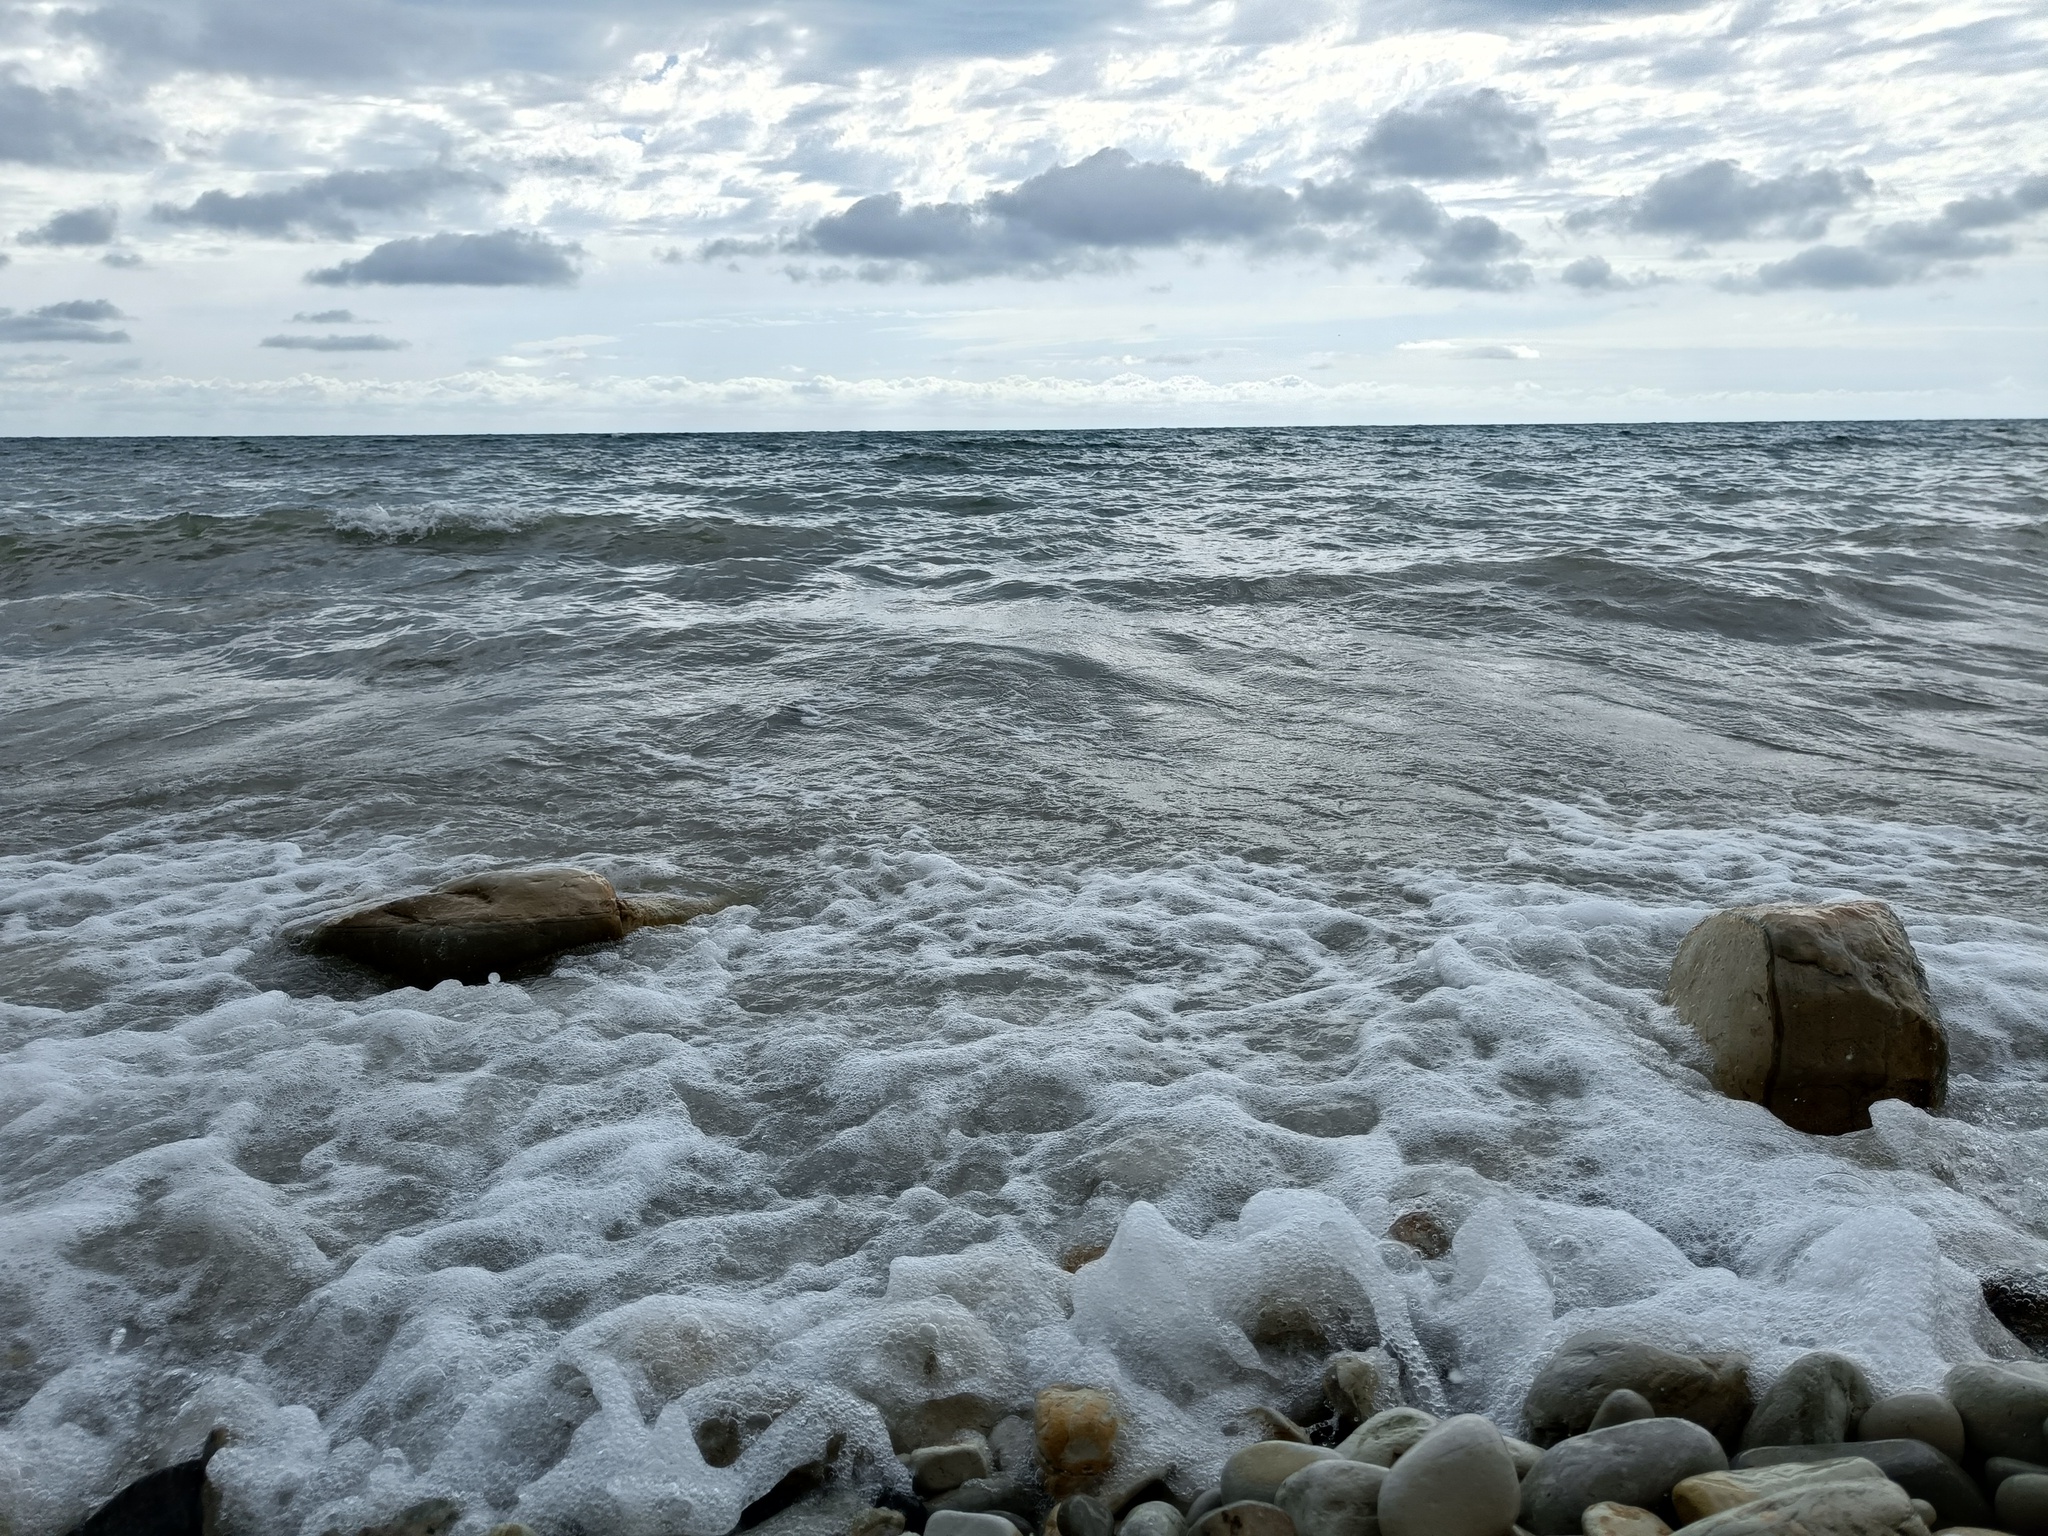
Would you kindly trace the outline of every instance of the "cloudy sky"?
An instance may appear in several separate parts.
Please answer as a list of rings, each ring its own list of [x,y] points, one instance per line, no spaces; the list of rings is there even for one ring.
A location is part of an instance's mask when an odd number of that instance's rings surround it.
[[[1971,0],[1222,0],[0,0],[0,432],[689,428],[2048,415],[2048,5]]]

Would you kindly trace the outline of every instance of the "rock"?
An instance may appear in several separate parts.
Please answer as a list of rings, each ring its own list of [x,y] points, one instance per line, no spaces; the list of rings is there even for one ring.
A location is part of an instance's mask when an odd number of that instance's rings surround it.
[[[1688,1536],[1925,1536],[1927,1529],[1914,1512],[1906,1492],[1885,1479],[1829,1483],[1798,1489],[1752,1501],[1684,1528]]]
[[[1995,1503],[1997,1525],[2015,1536],[2048,1536],[2048,1476],[2037,1474],[2021,1474],[2004,1479],[1999,1485]]]
[[[1416,1209],[1403,1214],[1391,1224],[1387,1236],[1413,1249],[1425,1259],[1439,1259],[1451,1250],[1451,1235],[1434,1214],[1425,1209]]]
[[[1264,1406],[1256,1406],[1249,1411],[1249,1416],[1262,1432],[1261,1438],[1265,1440],[1286,1441],[1305,1445],[1313,1443],[1310,1434],[1286,1414]]]
[[[1205,1515],[1220,1507],[1222,1502],[1220,1485],[1214,1485],[1202,1492],[1190,1503],[1184,1517],[1185,1524],[1191,1529]]]
[[[924,1447],[911,1452],[903,1459],[911,1475],[914,1492],[926,1497],[952,1491],[970,1480],[990,1477],[994,1469],[990,1448],[980,1435],[976,1435],[970,1440]]]
[[[492,973],[508,976],[537,969],[565,949],[618,940],[640,927],[680,923],[719,909],[725,902],[689,902],[662,896],[622,897],[603,876],[579,868],[490,872],[453,881],[428,892],[353,911],[319,924],[306,939],[312,952],[349,959],[423,989],[446,979],[480,984]]]
[[[1256,1501],[1243,1501],[1219,1506],[1188,1527],[1188,1536],[1294,1536],[1292,1524],[1285,1512],[1273,1504]]]
[[[1656,1410],[1643,1395],[1631,1389],[1620,1388],[1608,1394],[1596,1411],[1587,1428],[1595,1430],[1611,1427],[1618,1424],[1648,1419],[1656,1416]]]
[[[1503,1442],[1516,1469],[1518,1478],[1526,1476],[1544,1454],[1543,1449],[1528,1442],[1511,1437],[1503,1436]]]
[[[1072,1496],[1058,1503],[1052,1512],[1047,1529],[1049,1536],[1114,1536],[1116,1523],[1108,1506],[1099,1499],[1086,1494]]]
[[[1684,1355],[1607,1332],[1588,1332],[1569,1339],[1539,1372],[1524,1402],[1533,1442],[1546,1447],[1565,1437],[1584,1433],[1611,1391],[1627,1387],[1647,1399],[1658,1415],[1685,1419],[1706,1427],[1726,1446],[1733,1446],[1751,1410],[1747,1357],[1737,1354]]]
[[[1098,1495],[1114,1516],[1120,1519],[1138,1504],[1148,1502],[1166,1502],[1179,1509],[1179,1501],[1170,1484],[1177,1468],[1175,1463],[1166,1462],[1149,1464],[1127,1469],[1119,1467],[1100,1489]]]
[[[1670,1526],[1651,1511],[1636,1506],[1610,1501],[1602,1501],[1589,1506],[1582,1514],[1581,1530],[1584,1536],[1670,1536]]]
[[[1842,1443],[1849,1439],[1865,1413],[1873,1406],[1874,1395],[1866,1375],[1858,1363],[1840,1354],[1818,1350],[1795,1359],[1758,1401],[1741,1438],[1743,1447]]]
[[[451,1528],[461,1516],[460,1506],[444,1498],[431,1498],[410,1506],[389,1522],[360,1530],[357,1536],[439,1536]]]
[[[848,1536],[901,1536],[907,1527],[905,1517],[899,1510],[877,1507],[862,1511],[853,1518],[848,1529]]]
[[[510,1522],[491,1527],[486,1536],[539,1536],[533,1528],[522,1523]],[[902,1528],[900,1524],[896,1528],[899,1532]]]
[[[1697,1474],[1726,1470],[1728,1462],[1720,1443],[1703,1427],[1681,1418],[1654,1418],[1621,1424],[1569,1438],[1550,1448],[1520,1483],[1520,1523],[1539,1536],[1560,1536],[1581,1530],[1583,1512],[1595,1503],[1609,1502],[1654,1509],[1664,1503],[1674,1485]]]
[[[1981,1282],[1981,1290],[1987,1307],[2015,1338],[2037,1354],[2048,1354],[2048,1271],[2013,1271],[1986,1277]]]
[[[1681,1481],[1671,1490],[1671,1504],[1683,1525],[1756,1500],[1797,1489],[1835,1482],[1866,1481],[1885,1477],[1874,1463],[1858,1458],[1837,1458],[1824,1461],[1789,1463],[1699,1474]]]
[[[894,1512],[903,1516],[906,1529],[913,1533],[921,1533],[927,1523],[929,1512],[926,1505],[912,1495],[894,1489],[884,1488],[875,1497],[874,1508]]]
[[[1964,1424],[1970,1453],[1979,1457],[2001,1456],[2048,1463],[2048,1435],[2044,1435],[2044,1419],[2048,1419],[2048,1364],[1982,1361],[1956,1366],[1948,1374],[1944,1384],[1947,1397],[1954,1404]]]
[[[1947,1042],[1917,957],[1897,915],[1881,901],[1854,901],[1815,906],[1788,904],[1735,908],[1711,914],[1684,937],[1673,963],[1667,997],[1682,1019],[1705,1040],[1714,1056],[1714,1085],[1727,1096],[1757,1102],[1797,1129],[1817,1134],[1836,1134],[1870,1127],[1869,1105],[1893,1097],[1926,1109],[1939,1109],[1947,1086]]]
[[[1983,1462],[1981,1481],[1986,1489],[1993,1492],[2007,1478],[2017,1475],[2048,1475],[2048,1465],[2034,1463],[2014,1458],[1992,1457]]]
[[[1308,1464],[1281,1483],[1274,1500],[1289,1516],[1298,1536],[1379,1536],[1378,1503],[1382,1485],[1389,1474],[1384,1467],[1340,1458]]]
[[[1031,1423],[1018,1415],[1009,1415],[998,1421],[988,1432],[986,1438],[997,1469],[1021,1480],[1037,1477],[1036,1443]]]
[[[1925,1500],[1914,1498],[1909,1498],[1910,1505],[1915,1515],[1921,1520],[1922,1524],[1931,1530],[1937,1524],[1938,1516],[1933,1505]]]
[[[73,1531],[72,1536],[202,1536],[213,1524],[218,1498],[207,1479],[207,1465],[226,1442],[225,1430],[212,1430],[199,1456],[146,1475],[125,1487]],[[5,1529],[4,1517],[0,1517],[0,1529]]]
[[[1872,1461],[1889,1479],[1903,1487],[1909,1496],[1922,1498],[1934,1504],[1944,1524],[1978,1524],[1988,1516],[1981,1492],[1962,1467],[1922,1440],[1894,1440],[1847,1442],[1833,1445],[1754,1448],[1741,1454],[1735,1462],[1739,1469],[1858,1457]]]
[[[1336,1450],[1288,1441],[1261,1441],[1240,1449],[1225,1462],[1221,1478],[1221,1503],[1227,1505],[1247,1500],[1273,1503],[1280,1485],[1296,1472],[1313,1462],[1343,1459]]]
[[[1118,1536],[1182,1536],[1186,1524],[1181,1513],[1172,1503],[1154,1500],[1137,1505],[1123,1519],[1118,1528]]]
[[[1332,1356],[1326,1364],[1322,1384],[1325,1400],[1344,1427],[1361,1423],[1378,1413],[1401,1406],[1399,1368],[1385,1349],[1376,1347],[1365,1351],[1347,1351]]]
[[[1964,1424],[1954,1405],[1942,1394],[1929,1391],[1904,1392],[1878,1401],[1862,1416],[1853,1438],[1858,1440],[1919,1439],[1960,1463],[1965,1453]]]
[[[1351,1460],[1390,1467],[1439,1422],[1434,1416],[1418,1409],[1403,1407],[1384,1411],[1371,1417],[1336,1448],[1339,1454]]]
[[[1482,1416],[1466,1413],[1442,1421],[1399,1457],[1381,1486],[1377,1516],[1384,1536],[1509,1536],[1521,1499],[1513,1464],[1496,1428]]]
[[[924,1536],[1015,1536],[1016,1528],[1011,1522],[995,1513],[943,1510],[931,1514],[925,1528]]]
[[[1107,1393],[1088,1387],[1048,1387],[1037,1394],[1034,1419],[1035,1438],[1047,1488],[1056,1499],[1081,1490],[1111,1471],[1119,1423],[1115,1402]]]
[[[946,1510],[983,1513],[1012,1512],[1029,1516],[1037,1502],[1029,1491],[1017,1480],[1005,1474],[996,1474],[986,1478],[970,1479],[949,1492],[932,1495],[926,1501],[927,1508],[933,1511]]]

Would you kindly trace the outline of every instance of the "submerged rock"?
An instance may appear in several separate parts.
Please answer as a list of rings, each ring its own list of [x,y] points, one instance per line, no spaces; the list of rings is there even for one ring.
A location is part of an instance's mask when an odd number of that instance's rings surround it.
[[[2048,1366],[2029,1362],[1982,1362],[1959,1365],[1950,1371],[1943,1385],[1965,1426],[1969,1451],[1975,1457],[2003,1456],[2038,1462],[2048,1461],[2048,1433],[2044,1433],[2044,1420],[2048,1420]]]
[[[1482,1416],[1467,1414],[1444,1420],[1399,1458],[1380,1487],[1378,1517],[1383,1536],[1507,1536],[1514,1525],[1521,1498],[1513,1464],[1496,1427]]]
[[[1736,1467],[1743,1469],[1858,1457],[1874,1463],[1887,1478],[1903,1487],[1909,1495],[1933,1503],[1943,1524],[1980,1524],[1987,1516],[1986,1504],[1976,1484],[1960,1466],[1924,1441],[1902,1439],[1813,1446],[1762,1447],[1747,1451],[1737,1458]]]
[[[574,867],[485,873],[456,880],[430,891],[344,914],[315,927],[305,941],[313,952],[348,959],[423,989],[447,980],[481,984],[493,973],[510,976],[534,969],[566,949],[618,940],[642,927],[681,923],[719,909],[724,901],[694,902],[663,896],[621,896],[604,876]]]
[[[1860,1440],[1917,1439],[1929,1444],[1959,1463],[1964,1458],[1966,1442],[1963,1422],[1954,1404],[1939,1392],[1917,1391],[1898,1394],[1878,1401],[1860,1419],[1853,1438]]]
[[[1724,1446],[1734,1445],[1752,1409],[1747,1357],[1736,1353],[1689,1356],[1607,1332],[1586,1332],[1568,1340],[1535,1377],[1524,1404],[1533,1440],[1544,1447],[1586,1430],[1611,1393],[1622,1387],[1646,1398],[1658,1415],[1685,1419],[1709,1429]]]
[[[1714,1055],[1714,1084],[1727,1096],[1761,1103],[1792,1127],[1819,1135],[1869,1128],[1871,1103],[1892,1097],[1929,1110],[1941,1107],[1947,1083],[1947,1043],[1919,961],[1897,915],[1882,901],[1856,901],[1822,905],[1781,904],[1730,909],[1710,915],[1685,936],[1672,965],[1668,997],[1682,1019],[1704,1039]]]
[[[1741,1438],[1743,1447],[1820,1444],[1836,1444],[1848,1440],[1875,1399],[1868,1378],[1858,1363],[1838,1353],[1816,1351],[1800,1357],[1789,1366],[1758,1402]]]
[[[128,1485],[75,1529],[70,1536],[202,1536],[211,1528],[217,1498],[207,1480],[206,1467],[227,1439],[224,1431],[216,1429],[209,1436],[199,1456],[149,1474]]]
[[[1610,1502],[1646,1508],[1662,1505],[1676,1484],[1702,1473],[1726,1470],[1729,1462],[1719,1441],[1703,1427],[1686,1419],[1665,1417],[1628,1422],[1569,1438],[1550,1448],[1520,1483],[1520,1522],[1537,1536],[1560,1536],[1581,1530],[1583,1511],[1597,1503]]]
[[[1343,1426],[1358,1425],[1382,1412],[1401,1406],[1399,1367],[1384,1348],[1376,1346],[1368,1350],[1342,1352],[1332,1356],[1326,1364],[1321,1385],[1325,1401]]]
[[[1055,1386],[1038,1392],[1034,1414],[1034,1434],[1047,1488],[1056,1499],[1081,1490],[1107,1474],[1113,1468],[1119,1420],[1115,1402],[1108,1394],[1095,1388]]]

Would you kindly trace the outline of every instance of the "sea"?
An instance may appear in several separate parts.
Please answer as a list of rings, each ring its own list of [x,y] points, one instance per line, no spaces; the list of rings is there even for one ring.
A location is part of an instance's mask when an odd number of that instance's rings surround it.
[[[1420,1407],[1487,1413],[1512,1432],[1533,1373],[1564,1338],[1590,1329],[1750,1357],[1759,1388],[1806,1350],[1848,1353],[1884,1392],[1937,1385],[1953,1363],[2024,1349],[1984,1305],[1984,1278],[2048,1271],[2048,422],[764,435],[5,440],[0,459],[0,1530],[58,1536],[128,1481],[228,1436],[210,1468],[224,1532],[347,1535],[445,1498],[463,1536],[516,1520],[547,1536],[720,1536],[737,1526],[832,1536],[890,1475],[905,1439],[1022,1413],[1049,1383],[1113,1393],[1120,1461],[1193,1494],[1272,1409],[1308,1416],[1331,1349],[1383,1347]],[[1855,897],[1891,902],[1918,947],[1953,1053],[1943,1112],[1882,1102],[1868,1131],[1812,1137],[1712,1090],[1702,1048],[1662,999],[1680,937],[1717,906]],[[632,891],[730,899],[716,915],[565,956],[545,975],[419,992],[305,953],[297,938],[317,918],[485,869],[570,864]],[[1386,1234],[1418,1210],[1451,1241],[1436,1257]]]

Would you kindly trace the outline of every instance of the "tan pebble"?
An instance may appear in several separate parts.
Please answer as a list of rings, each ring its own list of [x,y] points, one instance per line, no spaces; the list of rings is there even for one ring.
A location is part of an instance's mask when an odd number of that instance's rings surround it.
[[[1603,1500],[1586,1508],[1581,1517],[1583,1536],[1669,1536],[1671,1528],[1660,1518],[1650,1511],[1637,1506]]]
[[[906,1517],[898,1510],[879,1508],[871,1508],[862,1511],[854,1517],[849,1527],[848,1536],[900,1536],[906,1528]]]
[[[1081,1490],[1108,1473],[1113,1468],[1119,1421],[1114,1400],[1105,1392],[1088,1387],[1056,1386],[1038,1392],[1034,1413],[1034,1434],[1048,1489],[1056,1499]]]

